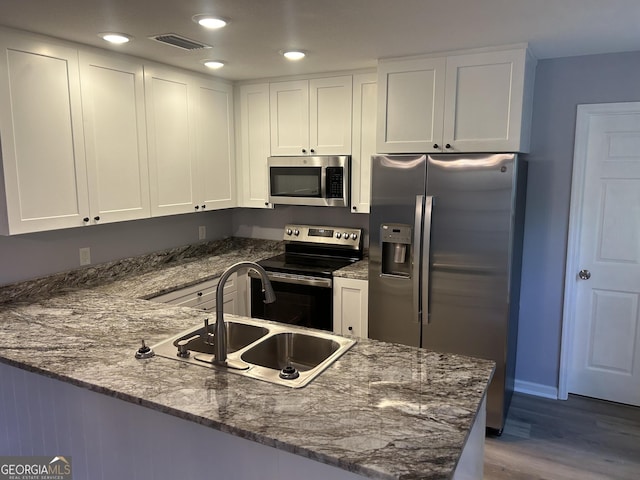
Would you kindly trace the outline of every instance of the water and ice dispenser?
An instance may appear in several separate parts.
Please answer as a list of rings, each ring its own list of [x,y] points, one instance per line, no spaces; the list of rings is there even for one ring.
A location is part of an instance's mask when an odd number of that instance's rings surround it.
[[[412,242],[412,226],[404,224],[382,224],[380,227],[380,235],[382,246],[381,274],[410,278],[411,274]]]

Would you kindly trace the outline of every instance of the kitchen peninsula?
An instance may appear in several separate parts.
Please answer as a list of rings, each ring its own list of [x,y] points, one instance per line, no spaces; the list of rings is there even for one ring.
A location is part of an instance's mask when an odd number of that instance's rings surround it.
[[[204,320],[206,312],[145,301],[168,290],[219,276],[226,267],[240,260],[257,260],[274,254],[280,243],[233,239],[209,245],[95,267],[0,288],[0,374],[4,385],[0,393],[0,452],[9,455],[71,455],[76,479],[113,478],[280,478],[331,479],[382,478],[462,479],[463,459],[484,442],[484,396],[494,368],[491,362],[359,338],[356,345],[304,389],[291,389],[223,372],[219,372],[158,357],[142,360],[133,357],[142,337],[151,345]]]

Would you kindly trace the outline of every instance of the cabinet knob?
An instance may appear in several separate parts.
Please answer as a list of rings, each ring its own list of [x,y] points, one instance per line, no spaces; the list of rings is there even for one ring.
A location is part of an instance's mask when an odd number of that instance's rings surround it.
[[[433,146],[434,149],[438,149],[439,147],[440,146],[436,143],[434,143]]]
[[[446,149],[451,149],[452,147],[448,142],[445,146]]]
[[[312,149],[311,148],[310,153],[315,153],[315,151],[316,150]]]
[[[195,210],[199,210],[200,206],[199,208],[199,205],[195,205],[194,209],[195,207]]]
[[[302,149],[302,153],[306,153],[306,149]]]
[[[99,221],[100,220],[100,216],[95,216],[94,219],[95,221]]]
[[[353,211],[357,211],[357,207],[355,206],[353,206],[352,209]]]
[[[84,217],[83,220],[84,223],[89,222],[90,218],[89,220],[89,217]]]
[[[197,296],[200,297],[204,294],[201,292],[197,292]]]
[[[204,204],[200,207],[203,209],[206,209],[206,204]]]
[[[348,328],[349,331],[352,331],[353,329],[352,325],[351,327],[350,325]]]
[[[265,206],[269,206],[269,202],[264,202]]]

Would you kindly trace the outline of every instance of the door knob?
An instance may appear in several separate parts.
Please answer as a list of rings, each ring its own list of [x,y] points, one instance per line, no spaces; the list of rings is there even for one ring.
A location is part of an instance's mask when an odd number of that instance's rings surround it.
[[[590,271],[583,269],[578,274],[579,278],[583,280],[587,280],[590,279],[591,275]]]

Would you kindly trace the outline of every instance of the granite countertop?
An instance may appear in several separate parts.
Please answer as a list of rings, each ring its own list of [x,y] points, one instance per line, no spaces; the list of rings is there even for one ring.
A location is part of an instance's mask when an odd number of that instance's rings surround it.
[[[338,270],[333,273],[333,276],[336,277],[346,278],[360,280],[368,280],[368,271],[369,263],[368,258],[365,258],[348,266]]]
[[[94,274],[111,274],[111,278],[88,282],[86,277],[73,286],[52,285],[50,295],[46,295],[45,280],[36,280],[37,286],[5,286],[0,291],[5,303],[0,305],[0,361],[150,408],[372,478],[451,478],[493,371],[492,362],[363,339],[304,389],[292,389],[240,376],[183,363],[160,357],[137,361],[133,355],[142,337],[151,345],[204,320],[202,311],[150,302],[142,299],[167,291],[168,282],[195,283],[200,276],[228,266],[229,261],[270,256],[280,246],[245,243],[213,252],[178,258],[173,262],[161,262],[143,273],[122,272],[115,264]],[[42,329],[47,328],[47,346],[42,345]],[[76,281],[74,274],[65,274],[71,285]],[[15,300],[16,290],[23,293],[21,300]]]

